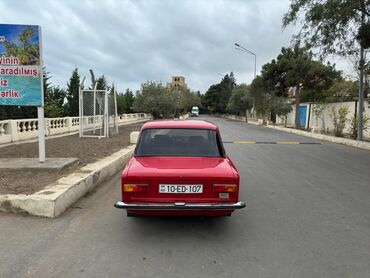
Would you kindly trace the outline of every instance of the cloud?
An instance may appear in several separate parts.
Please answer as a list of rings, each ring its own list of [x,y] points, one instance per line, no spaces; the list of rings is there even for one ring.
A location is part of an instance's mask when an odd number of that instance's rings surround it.
[[[279,53],[282,46],[289,46],[292,28],[282,32],[281,23],[283,14],[288,10],[289,0],[242,1],[194,0],[173,1],[169,0],[154,1],[85,1],[68,0],[60,1],[27,0],[23,1],[3,0],[0,4],[0,15],[3,23],[34,24],[41,25],[43,34],[43,55],[44,63],[51,75],[53,84],[65,87],[73,69],[77,66],[82,76],[89,78],[88,69],[94,69],[96,75],[105,74],[109,82],[114,82],[120,91],[130,88],[134,90],[140,89],[140,83],[150,80],[166,82],[170,81],[172,75],[183,75],[191,89],[205,92],[211,84],[219,82],[222,74],[233,71],[239,83],[252,81],[254,69],[254,56],[233,49],[235,41],[257,54],[257,71]]]

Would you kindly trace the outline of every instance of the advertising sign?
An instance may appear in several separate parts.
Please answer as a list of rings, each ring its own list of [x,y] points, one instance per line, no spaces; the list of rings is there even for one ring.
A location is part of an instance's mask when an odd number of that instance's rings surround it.
[[[0,105],[33,106],[42,106],[43,101],[42,92],[42,65],[41,61],[40,30],[39,26],[31,25],[18,25],[0,24]]]

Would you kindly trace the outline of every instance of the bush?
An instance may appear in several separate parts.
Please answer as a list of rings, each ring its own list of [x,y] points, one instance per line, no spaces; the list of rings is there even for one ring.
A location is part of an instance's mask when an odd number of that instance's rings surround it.
[[[327,106],[327,104],[323,102],[319,103],[314,104],[313,109],[313,113],[315,114],[316,118],[320,119],[322,123],[322,127],[321,132],[326,133],[327,131],[325,125],[325,118],[324,114]]]
[[[339,137],[343,137],[344,136],[343,131],[347,122],[348,122],[347,116],[349,111],[348,112],[348,107],[344,106],[341,106],[338,110],[337,112],[334,106],[331,110],[331,115],[330,115],[333,122],[334,128],[334,132],[335,136]]]

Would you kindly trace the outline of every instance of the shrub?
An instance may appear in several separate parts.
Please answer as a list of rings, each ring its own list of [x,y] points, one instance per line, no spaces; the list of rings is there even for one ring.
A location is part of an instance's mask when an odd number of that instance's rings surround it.
[[[325,112],[327,104],[325,103],[318,103],[313,106],[313,112],[317,118],[321,120],[322,124],[322,129],[320,130],[324,133],[326,133],[327,132],[325,124]]]
[[[331,112],[331,117],[333,122],[334,128],[334,132],[335,136],[339,137],[343,137],[344,136],[343,131],[347,122],[348,122],[347,116],[349,111],[348,112],[348,107],[344,106],[342,106],[336,111],[335,107],[332,107]]]

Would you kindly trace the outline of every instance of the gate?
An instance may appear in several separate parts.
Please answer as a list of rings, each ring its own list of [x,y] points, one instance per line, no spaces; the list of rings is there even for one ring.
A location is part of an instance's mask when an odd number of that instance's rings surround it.
[[[307,109],[307,106],[305,105],[303,105],[299,107],[299,123],[300,127],[305,128],[306,128]]]
[[[115,91],[110,93],[106,90],[96,90],[96,84],[94,90],[82,90],[80,87],[79,111],[80,117],[80,137],[85,137],[106,138],[113,134],[118,133],[118,123],[117,112],[116,95]]]

